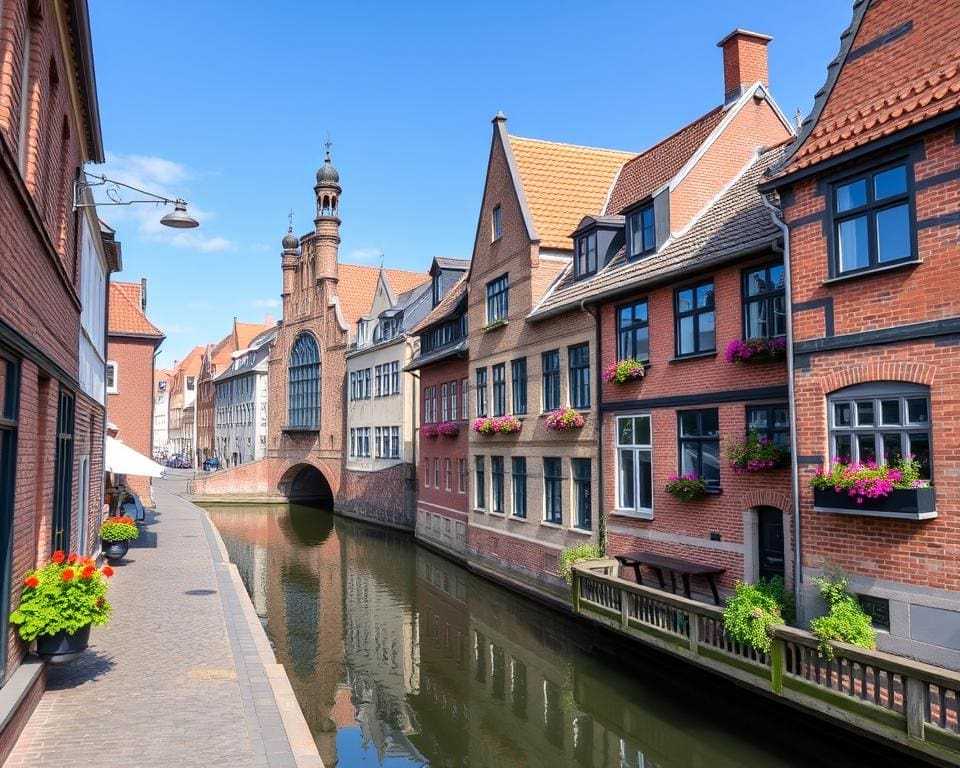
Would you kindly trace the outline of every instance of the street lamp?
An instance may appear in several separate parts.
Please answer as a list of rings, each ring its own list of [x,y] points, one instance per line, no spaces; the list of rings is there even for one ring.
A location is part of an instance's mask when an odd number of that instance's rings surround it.
[[[180,198],[172,199],[134,187],[128,184],[109,179],[104,175],[97,176],[81,169],[82,176],[74,182],[74,192],[73,207],[74,211],[80,208],[116,205],[127,205],[144,203],[159,204],[173,204],[174,211],[163,216],[160,221],[162,225],[179,229],[199,227],[199,222],[187,213],[187,202]],[[102,185],[110,202],[97,203],[84,201],[85,191]],[[141,199],[123,200],[123,189],[147,196],[152,199]]]

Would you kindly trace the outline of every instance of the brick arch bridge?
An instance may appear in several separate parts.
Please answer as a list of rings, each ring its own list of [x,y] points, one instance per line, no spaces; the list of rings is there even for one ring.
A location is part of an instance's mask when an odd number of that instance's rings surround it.
[[[285,458],[269,457],[258,461],[206,474],[200,472],[193,484],[193,495],[199,497],[251,499],[305,501],[332,505],[340,491],[341,479],[341,464],[314,457]]]

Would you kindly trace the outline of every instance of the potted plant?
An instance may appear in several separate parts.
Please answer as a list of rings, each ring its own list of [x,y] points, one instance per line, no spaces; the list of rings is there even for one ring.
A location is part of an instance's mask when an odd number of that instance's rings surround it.
[[[778,576],[769,580],[761,579],[755,584],[736,582],[734,595],[727,601],[724,611],[724,629],[734,639],[763,653],[769,653],[772,645],[771,628],[793,620],[794,611],[792,594],[786,589],[782,578]]]
[[[786,340],[782,337],[772,339],[762,338],[753,338],[745,341],[734,340],[729,343],[726,352],[726,360],[730,363],[740,362],[749,363],[771,362],[783,360],[786,354]]]
[[[901,517],[932,517],[936,515],[936,503],[935,492],[927,480],[919,479],[920,464],[915,458],[908,456],[890,463],[879,465],[872,461],[860,463],[844,461],[835,457],[829,465],[818,469],[810,484],[814,491],[814,507],[824,511],[850,511]]]
[[[439,435],[439,431],[437,425],[432,423],[427,423],[429,424],[424,424],[421,428],[421,434],[423,438],[436,439]]]
[[[751,431],[746,441],[729,445],[726,450],[726,455],[730,460],[736,473],[747,473],[758,472],[779,467],[785,463],[789,454],[776,444],[765,438],[759,438],[756,431]]]
[[[631,358],[615,361],[605,368],[602,375],[605,382],[621,385],[642,379],[645,375],[645,367],[642,362]]]
[[[108,586],[106,579],[114,574],[109,565],[98,570],[91,558],[56,551],[46,565],[27,574],[18,608],[11,613],[10,622],[18,626],[18,635],[26,642],[37,641],[37,654],[53,663],[65,663],[74,659],[88,646],[90,626],[106,624],[112,610],[105,598]]]
[[[582,414],[572,408],[562,408],[551,412],[547,416],[545,422],[545,426],[549,429],[557,431],[563,431],[582,428],[585,424],[585,420]]]
[[[482,417],[475,420],[472,425],[473,431],[486,436],[497,434],[508,434],[520,432],[523,423],[515,416],[503,416],[501,417]]]
[[[134,520],[126,516],[109,517],[101,524],[100,535],[102,548],[105,556],[111,560],[123,558],[127,554],[130,541],[138,538],[138,529]]]
[[[668,482],[665,487],[666,492],[683,501],[692,501],[700,499],[706,496],[707,492],[707,487],[706,482],[695,473],[672,474]]]
[[[460,427],[457,423],[450,421],[446,421],[440,423],[436,428],[439,435],[450,437],[454,437],[458,435],[460,431]]]

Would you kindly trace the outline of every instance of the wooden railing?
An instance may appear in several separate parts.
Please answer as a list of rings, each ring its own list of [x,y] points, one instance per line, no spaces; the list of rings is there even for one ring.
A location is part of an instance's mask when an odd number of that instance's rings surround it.
[[[822,656],[817,638],[809,632],[784,626],[773,629],[771,653],[765,654],[734,640],[724,629],[722,609],[618,578],[616,560],[596,560],[573,565],[572,601],[575,612],[639,640],[798,706],[945,765],[960,765],[960,673],[878,651],[872,651],[842,643],[831,643],[832,659]]]

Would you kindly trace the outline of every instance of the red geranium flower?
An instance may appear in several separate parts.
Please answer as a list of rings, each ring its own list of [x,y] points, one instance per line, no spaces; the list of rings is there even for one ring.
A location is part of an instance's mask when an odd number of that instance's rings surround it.
[[[96,603],[97,607],[98,607],[102,606],[105,601],[104,598],[100,597],[101,598],[98,598]]]
[[[81,579],[90,579],[93,575],[96,569],[92,565],[86,565],[81,572]]]
[[[52,561],[57,564],[63,563],[65,559],[65,553],[61,550],[56,550],[52,555]]]
[[[27,587],[36,588],[39,584],[39,580],[36,576],[32,575],[26,578],[25,583]]]
[[[108,578],[112,576],[114,572],[112,568],[108,565],[105,565],[102,570],[103,575]]]
[[[73,569],[67,568],[62,572],[61,576],[62,580],[67,582],[71,581],[74,577],[74,573]]]
[[[78,560],[78,555],[75,553],[71,553],[68,558],[68,563],[71,564],[76,564]]]

